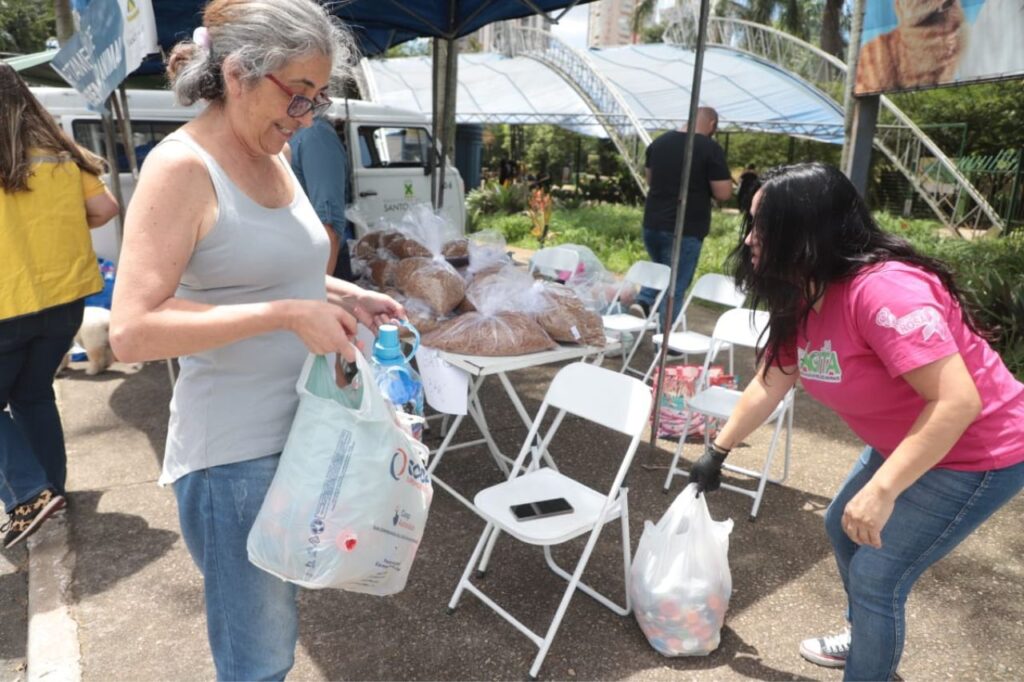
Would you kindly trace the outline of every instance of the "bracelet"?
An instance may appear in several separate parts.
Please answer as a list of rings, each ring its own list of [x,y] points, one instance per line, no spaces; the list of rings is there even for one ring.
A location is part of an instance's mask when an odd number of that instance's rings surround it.
[[[727,455],[731,453],[731,449],[722,447],[711,441],[710,446],[714,451],[723,455]]]

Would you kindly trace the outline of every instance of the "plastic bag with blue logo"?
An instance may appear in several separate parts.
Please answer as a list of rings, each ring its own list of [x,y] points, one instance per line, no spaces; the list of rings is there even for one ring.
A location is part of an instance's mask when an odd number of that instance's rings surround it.
[[[427,448],[413,439],[407,425],[400,423],[391,404],[382,396],[374,381],[367,361],[357,353],[357,374],[350,385],[341,389],[325,356],[308,357],[297,385],[300,401],[277,471],[246,543],[250,562],[273,575],[308,588],[334,588],[377,595],[395,594],[404,588],[423,533],[433,492],[426,466]]]
[[[718,522],[711,518],[704,495],[697,497],[695,484],[690,483],[678,496],[657,524],[646,522],[631,568],[630,591],[636,619],[652,647],[665,656],[707,656],[719,646],[721,630],[732,592],[732,582],[728,559],[729,535],[733,527],[732,519]]]

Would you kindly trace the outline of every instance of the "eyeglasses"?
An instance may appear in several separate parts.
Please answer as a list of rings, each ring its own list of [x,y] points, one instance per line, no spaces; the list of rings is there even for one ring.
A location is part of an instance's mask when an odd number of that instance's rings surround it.
[[[289,117],[300,118],[311,112],[315,118],[325,113],[331,105],[331,99],[324,93],[320,93],[313,99],[296,93],[271,74],[266,74],[266,78],[272,82],[291,98],[286,111]]]

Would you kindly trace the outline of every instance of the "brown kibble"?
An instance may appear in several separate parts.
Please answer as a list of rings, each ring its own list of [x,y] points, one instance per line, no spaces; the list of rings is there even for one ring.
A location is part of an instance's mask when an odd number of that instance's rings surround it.
[[[467,239],[452,240],[444,244],[442,248],[442,254],[447,258],[468,258],[469,254],[469,243]]]
[[[414,257],[422,257],[429,258],[433,256],[429,249],[414,239],[406,238],[398,240],[393,240],[388,247],[393,254],[400,259],[404,259]]]
[[[422,338],[423,345],[455,353],[485,356],[507,356],[528,354],[554,348],[558,346],[538,323],[528,316],[520,313],[506,312],[490,316],[475,312],[470,312],[443,323],[435,330]]]
[[[371,232],[366,234],[356,242],[354,250],[354,257],[368,260],[376,257],[377,250],[380,246],[380,242],[382,234],[381,232]]]
[[[398,287],[406,296],[421,299],[427,303],[437,315],[444,316],[451,312],[465,296],[465,286],[463,280],[453,268],[445,262],[423,257],[412,257],[400,261],[396,267],[395,278]]]
[[[370,274],[370,279],[377,287],[382,289],[390,286],[394,286],[395,276],[395,262],[391,260],[378,258],[375,258],[369,262]]]
[[[569,288],[561,284],[546,282],[543,285],[543,294],[550,304],[546,310],[536,316],[537,321],[551,337],[557,341],[602,347],[607,343],[602,319],[599,314],[586,308],[581,299]]]

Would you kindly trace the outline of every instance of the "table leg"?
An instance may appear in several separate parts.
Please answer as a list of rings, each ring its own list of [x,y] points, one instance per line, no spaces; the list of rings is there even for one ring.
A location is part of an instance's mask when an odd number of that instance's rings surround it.
[[[469,412],[476,424],[486,442],[489,451],[492,457],[499,468],[507,478],[510,472],[506,461],[511,461],[499,449],[490,432],[489,428],[482,405],[479,400],[479,396],[475,395],[469,404]]]
[[[501,371],[498,376],[509,398],[528,430],[532,425],[532,420],[521,401],[511,382],[505,373]],[[546,449],[542,454],[544,461],[557,472],[557,468]],[[536,441],[535,448],[541,446],[541,439],[539,431],[535,438]]]

